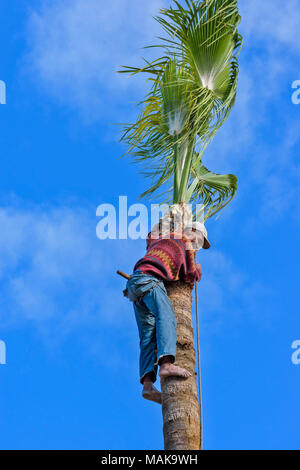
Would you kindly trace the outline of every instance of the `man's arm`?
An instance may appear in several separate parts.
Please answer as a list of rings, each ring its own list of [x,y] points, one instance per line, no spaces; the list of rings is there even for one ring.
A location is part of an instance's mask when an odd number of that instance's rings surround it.
[[[195,281],[198,282],[201,280],[202,274],[202,269],[200,264],[198,262],[195,266],[195,269],[192,271],[186,272],[184,276],[183,277],[183,281],[189,284],[193,287]]]

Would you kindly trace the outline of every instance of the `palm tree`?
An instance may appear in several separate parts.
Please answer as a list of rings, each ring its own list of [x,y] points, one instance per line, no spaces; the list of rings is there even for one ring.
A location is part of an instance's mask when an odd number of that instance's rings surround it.
[[[233,175],[219,175],[208,170],[202,163],[202,157],[207,146],[229,115],[236,97],[238,74],[238,56],[243,42],[237,30],[240,21],[237,0],[186,0],[174,1],[174,6],[160,10],[160,15],[156,18],[166,34],[155,47],[162,52],[162,56],[140,68],[124,67],[122,71],[134,75],[140,73],[149,74],[151,88],[141,103],[141,111],[135,123],[126,126],[121,140],[128,145],[128,152],[134,161],[142,165],[142,173],[149,179],[149,187],[140,197],[159,198],[161,203],[175,204],[182,208],[187,204],[200,204],[204,209],[202,216],[203,221],[220,212],[234,198],[237,188],[237,178]],[[164,433],[165,449],[201,449],[196,375],[185,381],[175,377],[162,380]],[[166,285],[177,319],[177,363],[191,371],[195,369],[195,354],[191,311],[192,305],[192,289],[187,284],[177,281]],[[194,208],[192,214],[199,219],[200,211]]]

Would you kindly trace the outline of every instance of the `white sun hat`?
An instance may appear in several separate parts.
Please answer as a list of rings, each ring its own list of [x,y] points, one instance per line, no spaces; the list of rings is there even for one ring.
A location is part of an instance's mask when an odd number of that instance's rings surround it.
[[[201,232],[204,237],[203,249],[209,249],[211,246],[209,240],[208,242],[208,237],[206,228],[204,224],[198,221],[197,221],[187,224],[186,229],[196,229],[194,230]]]

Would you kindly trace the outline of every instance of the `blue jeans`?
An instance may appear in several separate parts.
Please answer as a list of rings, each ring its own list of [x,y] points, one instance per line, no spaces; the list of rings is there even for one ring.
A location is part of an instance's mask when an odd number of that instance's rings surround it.
[[[175,363],[177,334],[176,329],[176,317],[165,287],[163,282],[152,275],[142,274],[140,270],[136,270],[127,282],[127,296],[134,304],[134,310],[140,338],[140,382],[143,383],[144,377],[149,374],[153,383],[156,381],[157,369],[161,359],[166,356],[170,356],[171,362]]]

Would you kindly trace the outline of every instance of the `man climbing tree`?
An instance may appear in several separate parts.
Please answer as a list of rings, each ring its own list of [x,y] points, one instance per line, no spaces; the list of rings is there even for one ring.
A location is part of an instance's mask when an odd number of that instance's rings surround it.
[[[197,208],[193,210],[194,221],[204,222],[227,206],[235,195],[237,188],[237,178],[233,175],[219,175],[208,170],[202,161],[205,149],[228,117],[236,99],[238,76],[238,57],[242,44],[242,39],[238,32],[240,18],[236,0],[174,0],[171,7],[160,11],[161,15],[156,18],[166,34],[161,40],[157,50],[162,50],[162,56],[140,68],[126,67],[123,71],[133,75],[147,73],[152,86],[141,103],[141,111],[135,123],[125,126],[122,139],[128,146],[128,151],[136,162],[143,165],[142,172],[152,183],[140,197],[152,197],[158,190],[162,190],[160,202],[180,207],[185,204],[200,205],[204,210],[201,217]],[[192,286],[180,278],[176,281],[163,280],[177,320],[177,340],[176,365],[192,374],[188,377],[168,376],[161,377],[165,449],[183,450],[202,449],[202,434],[200,430],[196,377],[193,372],[195,368],[195,355],[191,309],[192,305]]]
[[[147,240],[147,254],[136,263],[133,274],[127,284],[125,294],[134,304],[134,308],[140,339],[140,381],[143,385],[143,398],[162,404],[161,394],[154,386],[156,379],[158,366],[160,366],[159,378],[174,376],[184,378],[191,377],[194,372],[175,365],[177,336],[176,327],[176,317],[163,281],[181,281],[192,286],[196,282],[201,280],[201,266],[194,263],[194,252],[202,248],[208,249],[210,245],[207,239],[207,233],[203,224],[196,222],[186,226],[184,230],[180,231],[170,227],[166,229],[166,220],[162,220],[149,234]]]

